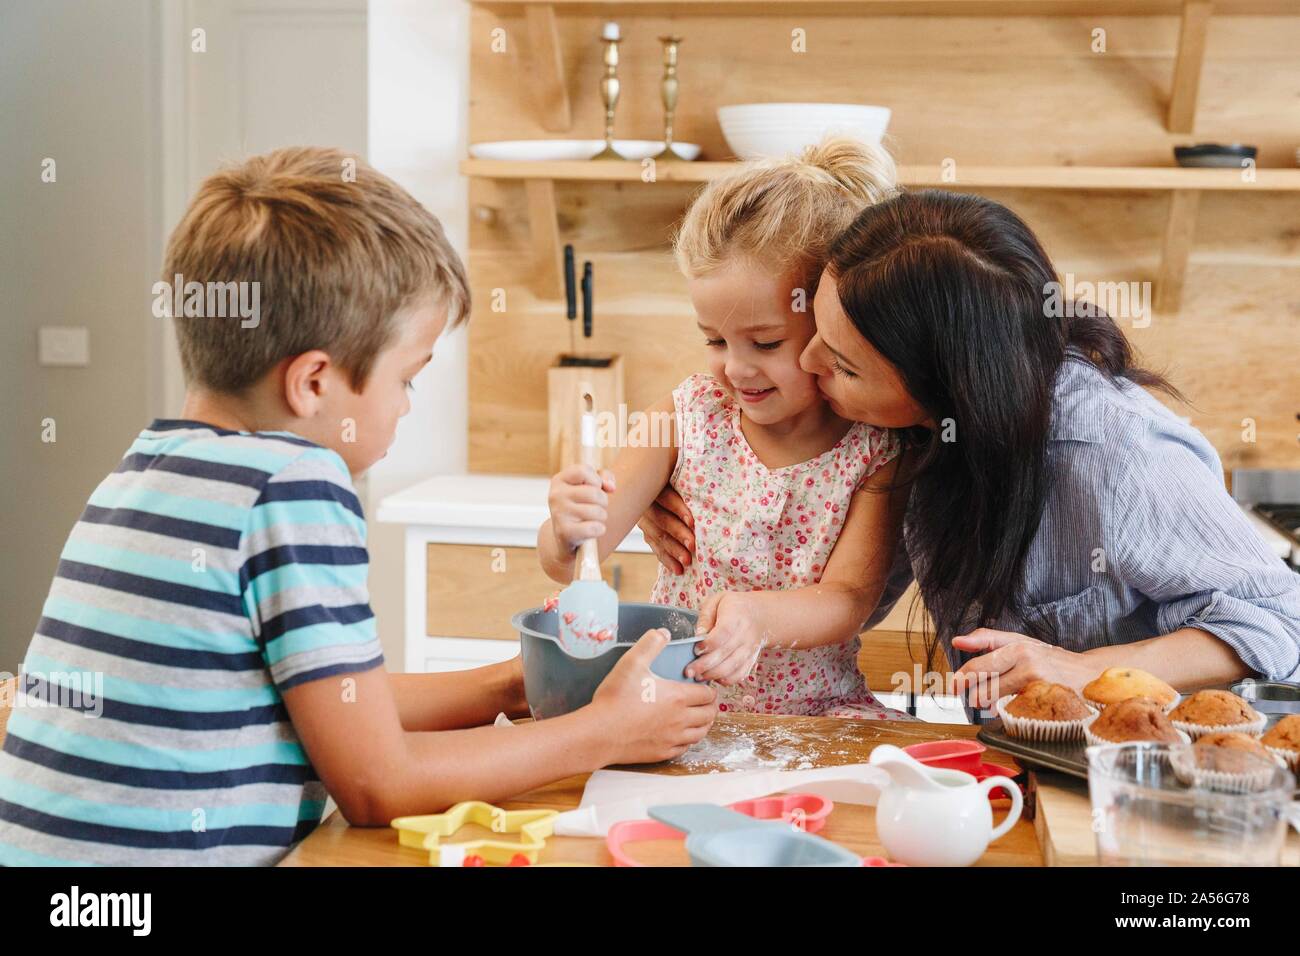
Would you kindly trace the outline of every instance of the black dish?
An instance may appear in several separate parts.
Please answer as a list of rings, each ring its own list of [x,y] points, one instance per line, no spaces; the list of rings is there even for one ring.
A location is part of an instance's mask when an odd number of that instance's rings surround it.
[[[1204,143],[1190,146],[1179,146],[1174,148],[1175,159],[1178,165],[1185,167],[1218,168],[1242,168],[1243,160],[1255,161],[1258,147],[1240,144],[1228,144]]]

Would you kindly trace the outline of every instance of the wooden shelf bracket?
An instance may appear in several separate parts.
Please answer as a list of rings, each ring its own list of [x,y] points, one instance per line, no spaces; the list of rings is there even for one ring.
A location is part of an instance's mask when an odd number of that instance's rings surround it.
[[[530,232],[534,256],[536,293],[543,298],[559,299],[563,294],[562,253],[560,239],[555,184],[553,179],[526,179],[525,184]]]
[[[1175,190],[1171,194],[1158,278],[1155,293],[1154,311],[1167,315],[1175,313],[1180,309],[1182,290],[1188,261],[1194,238],[1200,195],[1200,190]]]
[[[1198,94],[1203,65],[1209,23],[1214,5],[1208,0],[1186,0],[1183,7],[1177,55],[1173,74],[1167,119],[1167,130],[1176,133],[1191,133],[1194,126]]]
[[[529,39],[525,64],[530,74],[525,84],[534,87],[540,122],[544,129],[553,132],[564,132],[571,129],[572,123],[570,100],[564,74],[563,59],[554,6],[550,4],[530,4],[524,7]]]

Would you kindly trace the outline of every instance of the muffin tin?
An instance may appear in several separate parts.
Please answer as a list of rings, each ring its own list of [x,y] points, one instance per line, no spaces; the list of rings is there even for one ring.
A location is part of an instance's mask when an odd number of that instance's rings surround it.
[[[1014,737],[1005,732],[999,719],[981,728],[977,735],[978,740],[992,747],[1014,756],[1022,763],[1068,774],[1087,780],[1086,744],[1083,740],[1064,742],[1043,742]]]
[[[1011,736],[1004,729],[999,719],[981,727],[976,738],[985,744],[1012,755],[1026,764],[1060,772],[1086,780],[1088,775],[1088,764],[1085,752],[1087,745],[1084,741],[1053,743],[1034,742]],[[1268,716],[1265,732],[1285,715],[1300,712],[1300,683],[1255,680],[1239,682],[1225,688],[1247,700],[1259,712]]]

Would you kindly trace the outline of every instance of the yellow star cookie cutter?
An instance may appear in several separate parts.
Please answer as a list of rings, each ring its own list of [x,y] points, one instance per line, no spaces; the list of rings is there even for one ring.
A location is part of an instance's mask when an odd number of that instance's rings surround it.
[[[476,854],[489,864],[507,865],[516,855],[522,854],[531,864],[536,864],[539,852],[553,832],[554,820],[560,813],[555,810],[508,810],[480,801],[467,801],[455,805],[442,814],[400,817],[393,820],[390,825],[398,831],[400,845],[429,851],[429,865],[460,865],[465,857]],[[490,837],[469,841],[443,844],[441,839],[452,835],[467,824],[473,824],[490,829],[495,834],[519,834],[518,841],[508,841]]]

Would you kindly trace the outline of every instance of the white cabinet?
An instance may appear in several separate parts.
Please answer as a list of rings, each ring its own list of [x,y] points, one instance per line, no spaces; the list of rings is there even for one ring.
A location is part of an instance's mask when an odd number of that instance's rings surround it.
[[[518,638],[509,621],[516,612],[538,605],[560,587],[542,572],[535,551],[537,530],[547,517],[546,498],[548,479],[529,476],[459,475],[435,477],[381,500],[377,520],[405,525],[404,589],[405,593],[404,668],[408,673],[465,669],[509,659],[518,653]],[[604,564],[605,575],[626,600],[647,600],[659,566],[636,529]]]

